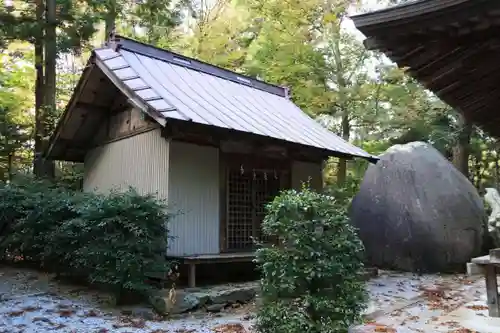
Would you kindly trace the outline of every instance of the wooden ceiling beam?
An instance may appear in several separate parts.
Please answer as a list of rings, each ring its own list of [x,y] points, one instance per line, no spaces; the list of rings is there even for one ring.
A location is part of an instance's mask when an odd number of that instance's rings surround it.
[[[464,65],[470,67],[468,62],[465,61],[483,51],[484,44],[470,49],[458,48],[429,62],[425,65],[417,68],[412,66],[409,71],[411,75],[431,86],[438,85],[435,81],[440,82],[448,77],[451,73],[461,72],[461,66]],[[469,70],[473,70],[472,66]]]
[[[440,90],[450,85],[455,82],[459,84],[463,83],[462,81],[466,78],[471,78],[473,79],[477,77],[486,75],[497,67],[498,61],[494,58],[499,56],[496,54],[489,54],[484,58],[477,55],[476,59],[471,58],[465,59],[460,64],[453,67],[450,67],[445,71],[438,70],[434,75],[425,77],[418,75],[417,78],[423,82],[424,82],[427,87],[432,90]],[[484,66],[491,63],[491,66],[489,70]],[[484,65],[479,64],[483,60]]]
[[[472,103],[480,99],[488,92],[494,91],[498,85],[497,78],[499,73],[497,71],[497,75],[492,75],[488,80],[478,87],[479,86],[464,85],[461,90],[448,97],[453,99],[453,103],[464,105],[465,108],[468,103]]]
[[[468,75],[457,76],[446,84],[444,83],[439,86],[437,84],[431,85],[426,82],[423,82],[425,86],[436,94],[445,99],[449,97],[464,95],[473,91],[481,90],[483,87],[488,85],[491,80],[498,81],[500,66],[500,62],[490,67],[479,67],[475,70],[468,73]]]
[[[81,103],[80,101],[75,104],[75,108],[77,108],[93,112],[93,111],[104,112],[108,112],[109,110],[109,108],[103,105],[97,105],[92,103],[82,102]]]
[[[467,112],[469,118],[472,122],[477,124],[482,127],[488,127],[495,128],[498,133],[500,130],[496,121],[499,120],[500,114],[500,96],[496,95],[495,98],[490,99],[488,104],[484,104],[473,111]]]
[[[500,97],[500,89],[497,88],[486,94],[483,94],[481,97],[467,103],[462,104],[462,109],[467,112],[477,112],[491,105],[492,101],[497,101]]]

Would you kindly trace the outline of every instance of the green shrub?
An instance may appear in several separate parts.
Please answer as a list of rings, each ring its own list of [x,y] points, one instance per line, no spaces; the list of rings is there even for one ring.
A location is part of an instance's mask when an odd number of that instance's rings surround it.
[[[65,222],[56,232],[53,240],[54,244],[63,244],[74,256],[66,254],[65,259],[73,269],[86,275],[90,282],[106,284],[114,288],[118,295],[124,290],[147,293],[151,287],[144,282],[147,273],[167,272],[171,269],[165,257],[166,253],[168,232],[167,227],[168,215],[165,214],[166,206],[152,196],[141,196],[133,188],[123,193],[113,192],[108,195],[94,195],[77,205],[78,217]]]
[[[336,184],[328,184],[325,188],[325,193],[335,198],[336,202],[340,205],[344,206],[347,208],[349,207],[354,196],[358,193],[362,180],[348,175],[345,182],[343,186],[340,186]]]
[[[363,246],[356,234],[356,230],[350,224],[344,208],[336,202],[334,198],[319,194],[304,188],[301,192],[290,190],[283,192],[267,207],[268,213],[263,223],[263,233],[268,236],[277,236],[280,241],[278,245],[258,250],[256,260],[262,272],[261,286],[262,290],[262,303],[258,310],[257,328],[260,333],[311,333],[346,332],[350,325],[360,320],[360,315],[366,304],[366,294],[362,277],[362,258]]]
[[[92,283],[105,284],[114,290],[118,297],[126,290],[146,294],[150,290],[150,286],[146,281],[146,273],[165,272],[170,271],[170,264],[165,257],[168,241],[168,233],[167,224],[170,217],[167,212],[166,205],[151,195],[143,196],[132,189],[122,193],[114,192],[107,195],[76,192],[41,181],[21,182],[17,184],[0,184],[0,223],[5,226],[0,247],[5,258],[22,258],[48,270],[63,275],[85,279]]]

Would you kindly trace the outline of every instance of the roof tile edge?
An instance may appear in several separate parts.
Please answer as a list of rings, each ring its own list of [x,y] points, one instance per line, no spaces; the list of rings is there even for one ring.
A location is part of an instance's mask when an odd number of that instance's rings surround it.
[[[116,35],[115,40],[117,47],[117,52],[121,49],[137,53],[163,61],[194,70],[218,77],[240,84],[264,91],[276,95],[287,98],[289,93],[287,88],[275,85],[241,74],[195,59],[185,56],[163,49],[122,36]]]

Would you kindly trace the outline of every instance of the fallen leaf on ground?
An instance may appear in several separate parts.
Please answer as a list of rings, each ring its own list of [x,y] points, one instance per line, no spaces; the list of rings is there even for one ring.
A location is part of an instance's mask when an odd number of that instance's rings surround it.
[[[216,333],[247,333],[247,332],[243,326],[244,325],[237,323],[239,324],[228,324],[220,325],[216,327],[212,328],[212,331]]]
[[[396,329],[383,325],[379,325],[375,327],[374,332],[392,333],[396,333]]]
[[[12,317],[19,316],[23,315],[25,312],[24,310],[13,310],[15,311],[8,312],[8,315]]]
[[[146,323],[144,319],[140,318],[121,317],[119,323],[117,323],[113,324],[113,328],[117,328],[115,329],[126,327],[140,328],[144,328],[146,327]]]
[[[27,307],[23,307],[22,311],[23,310],[26,312],[31,312],[36,311],[41,309],[41,307],[37,306],[25,306]]]
[[[74,310],[70,309],[62,309],[58,311],[58,314],[62,317],[71,317],[75,312]]]
[[[96,310],[92,309],[90,310],[85,312],[84,316],[87,317],[96,317],[100,316],[99,312]]]
[[[488,310],[488,306],[482,305],[469,305],[471,306],[466,306],[466,308],[473,310],[479,311],[484,310]]]
[[[54,323],[51,319],[44,317],[36,317],[32,319],[32,321],[33,323],[38,322],[44,322],[54,327],[52,328],[56,330],[66,327],[66,325],[59,323]]]

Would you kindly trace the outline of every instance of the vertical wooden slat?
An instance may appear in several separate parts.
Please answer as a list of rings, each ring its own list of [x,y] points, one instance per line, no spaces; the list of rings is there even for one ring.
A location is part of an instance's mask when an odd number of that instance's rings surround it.
[[[219,182],[220,204],[220,233],[219,242],[220,252],[224,252],[227,251],[227,218],[228,214],[227,207],[227,196],[228,198],[227,189],[227,165],[226,160],[227,156],[223,153],[219,151]]]

